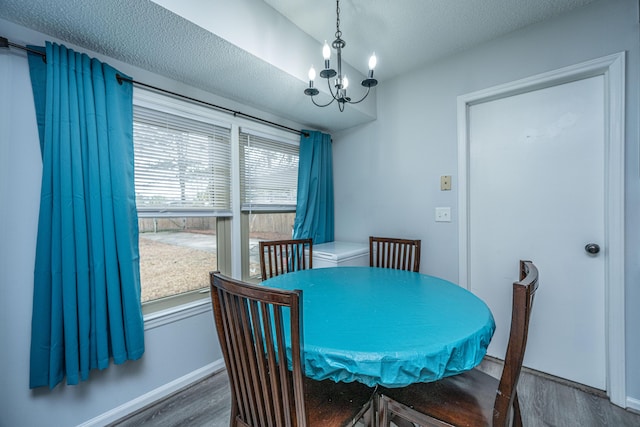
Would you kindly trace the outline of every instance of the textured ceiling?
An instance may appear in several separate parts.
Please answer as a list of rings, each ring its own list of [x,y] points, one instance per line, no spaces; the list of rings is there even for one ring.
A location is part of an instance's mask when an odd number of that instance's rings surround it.
[[[402,0],[398,1],[384,0],[341,0],[340,5],[340,28],[347,43],[344,56],[351,64],[365,72],[368,59],[372,51],[376,52],[379,66],[376,75],[382,80],[396,76],[453,53],[467,49],[489,40],[592,2],[594,0]],[[336,2],[312,0],[263,0],[318,41],[333,41],[336,28]]]
[[[201,89],[272,113],[311,128],[336,131],[375,119],[375,97],[341,113],[333,106],[322,109],[313,106],[302,93],[306,85],[306,71],[313,58],[320,58],[320,43],[335,38],[335,2],[313,0],[156,0],[0,0],[0,18],[16,23],[72,44],[116,59]],[[387,0],[342,0],[341,5],[341,29],[347,44],[343,58],[363,74],[368,57],[374,50],[378,58],[376,76],[381,82],[453,53],[588,3],[593,0],[404,0],[398,3]],[[216,20],[207,18],[208,7],[214,7]],[[222,25],[225,20],[240,20],[229,26]],[[288,19],[285,26],[281,14]],[[265,33],[264,25],[271,26]],[[315,62],[318,69],[321,59]]]

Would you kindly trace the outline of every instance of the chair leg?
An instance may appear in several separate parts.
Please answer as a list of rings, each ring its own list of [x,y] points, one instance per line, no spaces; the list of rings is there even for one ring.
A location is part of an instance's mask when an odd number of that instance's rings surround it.
[[[377,420],[377,400],[376,396],[375,389],[368,404],[364,410],[358,418],[352,423],[352,427],[357,425],[361,423],[363,427],[378,427]]]
[[[514,409],[513,413],[512,426],[515,427],[523,427],[521,412],[519,404],[519,400],[517,392],[517,390],[514,397],[513,405],[513,409]]]
[[[359,421],[362,421],[363,425],[363,427],[374,427],[375,425],[373,420],[375,417],[375,412],[374,407],[372,402],[369,407],[360,419]]]
[[[384,397],[380,394],[378,394],[375,399],[376,403],[376,416],[378,424],[376,425],[379,427],[390,427],[390,423],[388,407]]]
[[[397,415],[389,406],[389,399],[379,394],[375,400],[377,420],[378,422],[377,427],[390,427],[394,426],[399,427],[415,427],[416,424]]]
[[[398,427],[415,427],[415,424],[398,416],[394,415],[392,415],[390,421]]]

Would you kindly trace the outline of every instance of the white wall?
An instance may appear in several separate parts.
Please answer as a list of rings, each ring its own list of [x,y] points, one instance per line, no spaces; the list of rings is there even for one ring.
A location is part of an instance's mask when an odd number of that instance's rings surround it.
[[[423,239],[421,271],[457,282],[458,270],[457,175],[457,125],[456,98],[460,95],[618,52],[627,51],[626,178],[626,369],[628,404],[640,410],[640,336],[637,332],[640,321],[640,262],[640,199],[638,129],[638,103],[639,47],[638,2],[634,0],[602,0],[562,17],[526,28],[468,51],[450,57],[378,86],[378,118],[375,122],[333,135],[336,220],[336,240],[365,241],[371,234],[403,236]],[[434,223],[434,207],[451,205],[453,221],[449,223]],[[440,175],[453,175],[453,191],[439,191]]]

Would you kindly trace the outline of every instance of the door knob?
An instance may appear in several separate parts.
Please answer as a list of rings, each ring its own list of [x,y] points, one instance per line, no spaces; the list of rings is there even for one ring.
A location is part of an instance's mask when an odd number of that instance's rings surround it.
[[[599,245],[594,243],[590,243],[585,246],[586,253],[587,252],[590,254],[595,254],[599,253],[600,249]]]

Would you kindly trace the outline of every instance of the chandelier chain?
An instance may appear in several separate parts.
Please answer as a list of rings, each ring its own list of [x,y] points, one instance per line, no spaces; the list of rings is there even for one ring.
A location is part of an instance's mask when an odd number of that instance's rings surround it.
[[[336,3],[336,13],[337,17],[336,22],[336,31],[335,35],[336,39],[341,39],[342,32],[340,30],[340,13],[339,0],[337,0]]]

